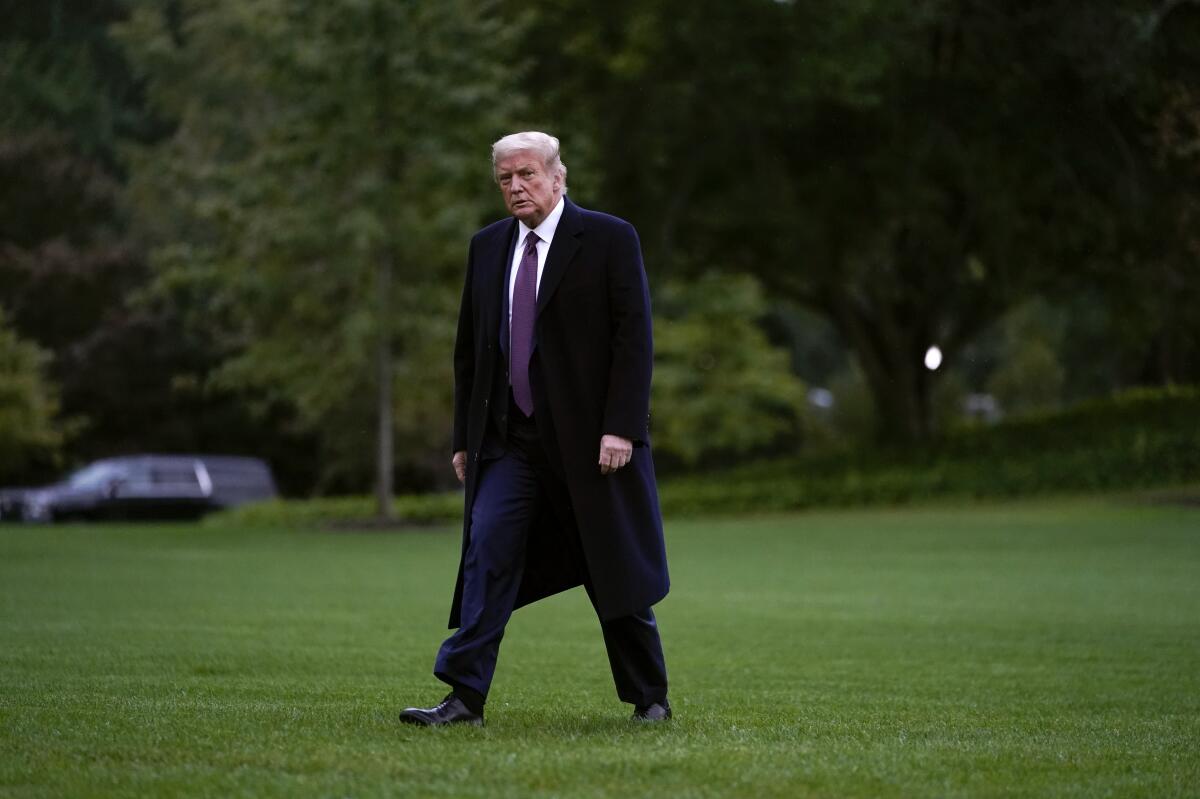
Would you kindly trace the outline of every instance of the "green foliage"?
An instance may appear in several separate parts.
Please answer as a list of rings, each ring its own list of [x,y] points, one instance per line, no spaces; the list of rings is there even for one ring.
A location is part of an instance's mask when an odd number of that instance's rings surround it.
[[[301,500],[276,500],[244,505],[207,516],[203,522],[211,527],[225,529],[231,527],[271,527],[288,529],[336,525],[342,527],[358,524],[372,525],[376,510],[373,497],[361,496],[341,496],[316,498]],[[448,492],[416,495],[400,495],[393,499],[396,521],[400,524],[426,524],[451,522],[462,518],[464,497],[461,492]]]
[[[122,137],[143,138],[151,127],[136,86],[115,42],[109,37],[107,27],[127,15],[127,0],[47,0],[35,3],[6,3],[3,7],[4,26],[0,31],[0,136],[54,132],[69,139],[74,156],[99,162],[109,169],[116,168]]]
[[[1200,15],[1194,2],[1083,4],[1060,0],[1004,8],[982,1],[907,4],[870,0],[612,0],[393,2],[389,0],[47,0],[5,5],[0,40],[0,303],[20,337],[48,350],[64,413],[94,420],[64,453],[68,460],[139,448],[236,448],[268,455],[301,491],[360,491],[370,479],[383,362],[389,366],[402,484],[412,491],[448,481],[449,352],[466,235],[500,209],[487,174],[486,142],[516,127],[544,127],[563,137],[573,190],[586,204],[627,217],[638,226],[656,283],[720,268],[758,276],[770,299],[817,314],[837,339],[836,359],[792,345],[802,378],[824,386],[854,351],[853,397],[839,391],[840,426],[911,439],[938,432],[940,411],[963,387],[990,388],[1020,413],[1134,384],[1200,380],[1200,94]],[[663,455],[682,462],[749,456],[789,445],[796,427],[787,405],[708,396],[681,356],[661,370],[677,400],[655,408]],[[1069,324],[1065,335],[1006,341],[1000,361],[966,362],[993,322],[1036,295]],[[929,344],[942,346],[948,365],[934,376],[920,365]],[[769,423],[727,430],[723,404]],[[804,423],[807,442],[836,431],[816,418]],[[780,387],[766,377],[752,392],[771,397]],[[687,426],[717,430],[719,441],[688,433]],[[151,251],[155,288],[145,292]]]
[[[981,498],[1026,496],[1054,492],[1098,492],[1177,485],[1200,480],[1200,388],[1127,391],[1111,399],[1085,402],[1066,411],[1018,418],[994,426],[962,429],[949,433],[932,447],[919,449],[864,449],[848,454],[817,455],[747,466],[709,475],[676,479],[664,485],[662,492],[664,514],[730,513],[830,506],[893,505],[947,497]]]
[[[252,397],[206,387],[204,378],[216,367],[223,352],[213,343],[214,335],[183,324],[180,307],[195,308],[196,295],[179,294],[142,301],[150,275],[140,250],[125,230],[118,179],[94,159],[86,158],[65,134],[42,131],[0,138],[0,304],[16,333],[53,354],[46,372],[60,392],[63,416],[90,421],[64,442],[63,460],[70,464],[125,451],[230,451],[271,457],[283,485],[308,487],[312,484],[311,443],[304,448],[278,419],[253,418],[246,408]],[[30,480],[49,480],[59,474],[48,462],[27,475]],[[277,403],[268,410],[282,417]]]
[[[45,371],[50,358],[49,353],[21,338],[7,325],[4,315],[0,309],[0,479],[7,481],[21,481],[25,470],[32,465],[57,462],[65,433],[56,420],[59,409],[58,389],[46,380]]]
[[[730,3],[719,0],[594,3],[560,0],[538,10],[544,40],[553,43],[535,71],[535,91],[560,117],[593,132],[596,163],[604,165],[604,205],[636,222],[646,242],[649,261],[672,270],[702,271],[715,266],[758,275],[771,295],[804,304],[828,318],[858,359],[884,435],[897,440],[921,440],[936,431],[935,376],[921,366],[926,347],[940,345],[951,366],[961,349],[1007,310],[1040,289],[1068,297],[1108,273],[1126,276],[1114,298],[1194,295],[1194,268],[1156,265],[1185,239],[1170,230],[1172,215],[1155,212],[1159,181],[1186,186],[1156,165],[1147,110],[1160,104],[1156,84],[1168,75],[1195,84],[1196,16],[1192,4],[1167,3],[1176,13],[1151,13],[1139,2],[1084,4],[1062,0],[1002,8],[987,2],[902,4],[882,0]],[[1190,341],[1185,324],[1171,324],[1177,346]],[[1172,302],[1175,320],[1191,320],[1185,302]]]
[[[1061,403],[1066,379],[1065,371],[1057,355],[1068,332],[1066,322],[1051,304],[1040,298],[1035,298],[1013,309],[999,323],[999,346],[995,358],[998,363],[987,379],[986,390],[997,398],[1004,414],[1019,414],[1057,409]]]
[[[490,187],[487,147],[521,103],[509,55],[520,30],[502,25],[490,5],[460,0],[435,3],[364,2],[289,3],[278,0],[227,0],[219,3],[141,3],[118,34],[146,81],[152,107],[178,125],[166,144],[134,153],[130,195],[154,250],[160,291],[195,294],[192,324],[220,331],[231,355],[216,377],[219,385],[250,388],[295,407],[298,426],[321,437],[326,467],[323,486],[363,485],[373,462],[370,434],[377,412],[380,348],[390,351],[397,438],[405,464],[419,466],[444,452],[451,422],[450,352],[466,241],[477,225]]]
[[[767,309],[760,288],[752,278],[709,274],[695,281],[669,283],[658,290],[655,326],[655,372],[652,387],[652,408],[659,410],[652,418],[652,436],[656,450],[691,465],[717,455],[741,456],[797,437],[805,405],[804,385],[791,374],[787,351],[771,346],[758,324]]]
[[[1065,492],[1092,493],[1168,487],[1200,482],[1200,388],[1177,388],[1132,390],[1109,399],[1084,402],[1065,411],[1011,419],[992,427],[967,427],[949,431],[934,447],[918,449],[879,448],[866,445],[792,458],[771,460],[689,476],[673,476],[659,482],[664,516],[721,515],[827,507],[878,505],[890,506],[956,498],[1006,498]],[[265,503],[238,508],[209,517],[212,524],[296,527],[349,523],[369,518],[370,500],[364,496]],[[398,497],[396,506],[402,522],[456,522],[462,518],[462,495],[456,492]]]
[[[835,399],[835,404],[828,416],[836,435],[836,439],[860,446],[867,446],[877,439],[879,421],[870,393],[870,387],[856,361],[847,368],[833,377],[829,387]]]
[[[988,383],[988,391],[995,396],[1006,413],[1024,413],[1036,410],[1051,409],[1057,406],[1061,399],[1064,380],[1064,372],[1052,347],[1045,341],[1035,339],[1022,342],[1010,355],[1009,359],[994,372]]]

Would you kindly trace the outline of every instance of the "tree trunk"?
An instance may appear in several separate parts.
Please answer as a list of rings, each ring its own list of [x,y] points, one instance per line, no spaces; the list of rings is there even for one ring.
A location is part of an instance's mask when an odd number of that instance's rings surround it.
[[[376,497],[377,515],[383,519],[391,519],[393,515],[392,493],[394,482],[394,451],[392,381],[392,352],[390,330],[392,265],[392,254],[385,250],[377,260],[377,329],[378,333],[377,352],[377,444]]]
[[[877,436],[881,441],[893,443],[920,443],[928,440],[932,432],[931,375],[924,366],[923,355],[930,342],[925,341],[924,323],[908,324],[896,321],[897,314],[859,302],[840,289],[826,295],[828,304],[819,308],[834,324],[857,357],[870,391],[877,416]]]
[[[393,380],[393,361],[391,327],[391,289],[395,262],[395,249],[391,244],[385,243],[379,246],[376,268],[377,313],[376,328],[378,332],[377,353],[377,414],[378,418],[376,486],[377,514],[381,519],[391,519],[393,515],[392,495],[394,483]],[[384,0],[378,0],[372,7],[374,42],[370,80],[375,88],[375,118],[380,141],[388,141],[393,132],[394,112],[388,57],[392,45]],[[399,179],[398,154],[394,146],[387,146],[381,153],[382,175],[388,187],[397,186]],[[378,210],[381,219],[389,219],[391,210],[385,201]]]
[[[929,439],[933,429],[929,387],[930,376],[917,354],[910,352],[904,347],[887,347],[884,351],[868,353],[859,348],[855,348],[872,396],[878,423],[877,434],[880,441],[888,443],[923,443]]]

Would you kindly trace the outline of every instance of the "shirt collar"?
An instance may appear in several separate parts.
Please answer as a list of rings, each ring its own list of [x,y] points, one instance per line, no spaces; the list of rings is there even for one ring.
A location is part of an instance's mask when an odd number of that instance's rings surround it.
[[[555,207],[537,227],[532,229],[532,232],[536,233],[540,240],[548,243],[552,241],[555,231],[563,213],[565,205],[565,194],[559,200]],[[519,220],[519,242],[524,243],[531,229],[522,221]]]

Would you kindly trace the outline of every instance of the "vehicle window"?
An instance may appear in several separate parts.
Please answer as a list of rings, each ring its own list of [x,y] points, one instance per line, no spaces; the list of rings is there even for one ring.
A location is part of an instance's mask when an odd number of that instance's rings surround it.
[[[268,475],[260,470],[241,469],[243,470],[219,469],[215,470],[210,468],[209,472],[214,481],[226,484],[247,485],[262,485],[269,482]]]
[[[151,481],[156,484],[191,485],[197,485],[199,481],[194,466],[190,464],[158,464],[151,467]]]
[[[130,470],[122,465],[104,462],[98,462],[85,467],[71,475],[68,479],[69,485],[75,488],[88,489],[105,487],[115,480],[127,480],[130,476]]]

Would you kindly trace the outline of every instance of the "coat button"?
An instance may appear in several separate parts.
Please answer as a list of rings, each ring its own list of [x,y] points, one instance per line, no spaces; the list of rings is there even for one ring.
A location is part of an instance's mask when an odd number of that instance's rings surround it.
[[[477,451],[474,455],[474,461],[477,462],[479,461],[479,454]]]
[[[489,404],[489,398],[484,398],[483,403],[484,407],[487,408]]]

